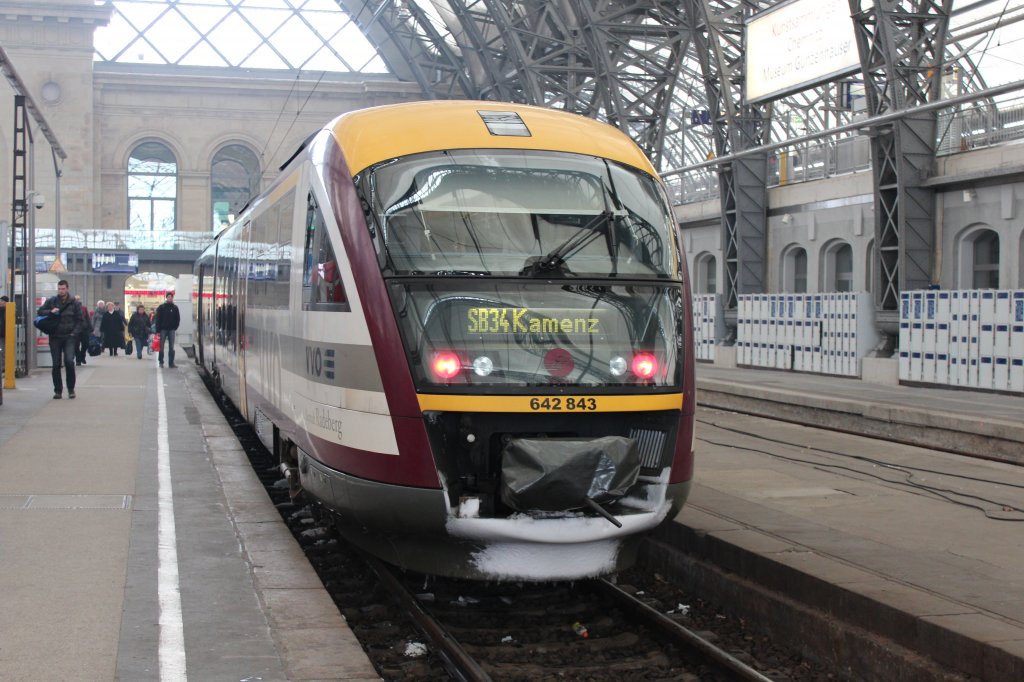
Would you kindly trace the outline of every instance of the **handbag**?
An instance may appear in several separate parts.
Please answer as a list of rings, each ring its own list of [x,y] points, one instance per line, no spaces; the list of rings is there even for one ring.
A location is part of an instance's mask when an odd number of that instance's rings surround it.
[[[87,351],[89,355],[94,357],[100,355],[102,352],[102,344],[101,340],[98,336],[90,335],[88,342],[88,346]]]
[[[125,346],[125,350],[126,354],[130,355],[133,351],[133,340],[129,339],[126,343]]]
[[[37,316],[34,320],[34,325],[38,330],[47,335],[51,335],[57,330],[60,319],[60,315],[50,313]]]
[[[60,313],[55,314],[51,312],[47,312],[46,314],[40,315],[35,318],[33,323],[36,328],[46,335],[51,335],[58,329],[61,313],[72,303],[70,302],[60,307]]]

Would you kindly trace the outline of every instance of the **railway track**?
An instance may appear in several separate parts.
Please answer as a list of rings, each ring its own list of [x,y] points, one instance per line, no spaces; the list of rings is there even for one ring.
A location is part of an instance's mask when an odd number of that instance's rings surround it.
[[[665,679],[736,680],[742,682],[768,682],[772,679],[642,601],[639,597],[604,579],[580,582],[574,585],[528,586],[474,586],[475,596],[451,592],[451,588],[467,586],[439,580],[434,592],[416,594],[394,569],[368,557],[371,568],[431,642],[453,678],[473,682],[497,680],[553,680],[576,679],[596,680]]]
[[[416,682],[449,678],[459,680],[585,680],[589,682],[645,680],[701,681],[710,680],[833,680],[833,675],[763,641],[746,653],[755,638],[710,605],[682,595],[638,567],[615,583],[605,580],[552,583],[481,583],[401,573],[352,547],[319,522],[314,510],[290,499],[287,485],[276,463],[249,427],[227,403],[221,406],[268,493],[385,681]],[[681,600],[693,602],[695,613],[688,616]]]

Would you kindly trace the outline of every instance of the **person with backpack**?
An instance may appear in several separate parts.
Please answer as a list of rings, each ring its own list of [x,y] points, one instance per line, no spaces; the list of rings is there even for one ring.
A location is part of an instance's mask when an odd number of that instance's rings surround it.
[[[54,388],[53,399],[61,399],[63,391],[61,364],[65,367],[69,399],[74,399],[76,380],[75,361],[76,342],[78,335],[86,329],[86,320],[80,303],[69,294],[69,283],[65,280],[59,280],[57,295],[47,299],[37,311],[37,316],[56,316],[57,319],[48,335],[52,362],[52,376]]]

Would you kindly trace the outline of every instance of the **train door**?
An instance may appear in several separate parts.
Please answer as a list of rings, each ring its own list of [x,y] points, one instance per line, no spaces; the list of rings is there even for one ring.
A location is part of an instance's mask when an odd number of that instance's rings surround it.
[[[206,339],[205,332],[206,327],[204,317],[209,303],[204,300],[205,295],[211,292],[206,291],[207,286],[205,280],[209,268],[208,263],[204,262],[199,265],[196,287],[195,303],[194,307],[196,328],[194,332],[197,341],[194,345],[198,354],[198,363],[200,367],[206,367],[204,353],[204,348]]]
[[[246,418],[250,418],[247,401],[246,380],[246,351],[248,343],[245,323],[248,291],[251,272],[249,253],[249,245],[251,229],[251,223],[248,219],[244,224],[239,236],[236,280],[237,286],[236,296],[237,326],[235,331],[237,342],[237,365],[239,381],[239,410]]]

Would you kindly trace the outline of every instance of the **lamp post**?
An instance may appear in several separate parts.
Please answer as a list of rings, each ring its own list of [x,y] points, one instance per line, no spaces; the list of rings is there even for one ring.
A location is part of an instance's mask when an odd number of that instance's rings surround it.
[[[35,317],[36,278],[35,247],[36,236],[35,231],[35,210],[41,209],[45,204],[45,197],[40,193],[34,190],[27,190],[24,207],[25,213],[26,238],[23,251],[24,255],[24,264],[23,271],[24,275],[25,335],[26,339],[25,352],[25,363],[26,371],[30,371],[36,367],[36,341],[37,335],[35,327],[28,322]]]

